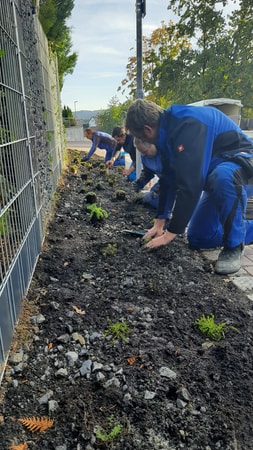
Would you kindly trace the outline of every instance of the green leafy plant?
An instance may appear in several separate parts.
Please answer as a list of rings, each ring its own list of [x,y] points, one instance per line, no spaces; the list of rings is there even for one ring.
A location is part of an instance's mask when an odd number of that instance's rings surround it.
[[[84,162],[86,161],[82,162],[81,161],[81,165],[84,165],[87,170],[91,171],[93,168],[93,167],[92,163],[88,162]]]
[[[126,343],[128,342],[128,337],[127,337],[132,331],[129,326],[125,321],[121,322],[118,322],[113,324],[111,320],[109,318],[108,321],[109,325],[108,327],[104,332],[104,337],[110,336],[111,338],[111,345],[113,346],[116,339],[119,339]]]
[[[8,223],[8,219],[7,219],[9,212],[10,211],[7,211],[1,216],[0,221],[0,236],[5,236],[8,232],[9,228]]]
[[[78,170],[78,166],[73,164],[73,165],[70,166],[70,171],[75,174],[77,174]]]
[[[116,177],[115,176],[113,177],[109,177],[107,180],[108,184],[111,186],[113,186],[114,185],[116,181]]]
[[[120,189],[116,191],[115,194],[117,199],[120,200],[125,200],[126,196],[126,192],[124,190],[120,190]]]
[[[215,341],[219,341],[223,338],[224,338],[226,332],[230,329],[235,330],[233,331],[240,332],[236,328],[232,326],[228,326],[226,322],[219,323],[219,324],[215,323],[214,315],[212,314],[208,316],[203,315],[193,323],[195,324],[193,325],[197,326],[202,334]]]
[[[90,218],[91,220],[100,221],[108,217],[108,212],[100,207],[95,203],[88,205],[86,209],[90,212]]]
[[[115,243],[111,244],[109,243],[108,245],[103,248],[101,252],[103,256],[107,257],[108,256],[113,256],[117,254],[117,244]]]
[[[53,156],[51,153],[49,156],[49,163],[51,167],[53,164]]]
[[[103,168],[100,168],[99,172],[102,176],[103,175],[107,174],[107,170],[104,166]]]
[[[96,204],[97,198],[97,196],[95,192],[90,191],[88,192],[87,193],[85,197],[86,202],[89,204]]]
[[[96,433],[96,438],[102,442],[109,443],[113,441],[118,437],[122,430],[123,426],[124,425],[118,424],[114,425],[114,415],[111,415],[109,419],[108,430],[109,431],[103,432],[104,431],[100,428],[97,428]]]
[[[53,136],[53,132],[51,131],[46,131],[46,140],[50,143],[52,140]]]

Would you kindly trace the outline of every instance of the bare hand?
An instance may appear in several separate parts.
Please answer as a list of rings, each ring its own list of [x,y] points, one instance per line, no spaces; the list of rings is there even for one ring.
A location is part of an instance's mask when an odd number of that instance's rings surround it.
[[[160,236],[163,234],[163,230],[165,222],[165,219],[156,219],[154,223],[154,226],[149,230],[148,231],[143,238],[144,239],[149,239]]]
[[[168,231],[166,231],[160,236],[155,238],[148,242],[145,246],[145,248],[155,248],[161,246],[166,245],[172,241],[176,236],[177,235]]]
[[[123,175],[130,175],[132,172],[132,170],[130,169],[123,169],[122,172]]]
[[[109,168],[113,167],[114,163],[114,159],[112,159],[110,160],[105,163],[107,167],[108,168]]]

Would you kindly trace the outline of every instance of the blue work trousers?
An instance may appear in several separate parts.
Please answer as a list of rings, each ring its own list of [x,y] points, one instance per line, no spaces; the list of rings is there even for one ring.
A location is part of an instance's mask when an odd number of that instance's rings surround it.
[[[247,202],[247,198],[253,195],[253,189],[252,185],[248,185],[248,180],[239,165],[231,162],[225,162],[220,164],[212,171],[208,177],[205,189],[202,195],[190,221],[187,233],[189,244],[192,248],[213,248],[222,246],[232,248],[242,243],[249,244],[253,242],[253,220],[245,220]]]

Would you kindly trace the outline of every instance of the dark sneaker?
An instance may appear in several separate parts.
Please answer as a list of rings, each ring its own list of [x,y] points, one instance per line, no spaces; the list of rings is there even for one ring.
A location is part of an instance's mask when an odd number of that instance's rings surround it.
[[[240,245],[233,248],[223,248],[223,249],[219,255],[218,259],[215,266],[215,272],[219,274],[225,274],[223,275],[235,273],[240,270],[241,266],[241,259],[243,247],[240,243]]]

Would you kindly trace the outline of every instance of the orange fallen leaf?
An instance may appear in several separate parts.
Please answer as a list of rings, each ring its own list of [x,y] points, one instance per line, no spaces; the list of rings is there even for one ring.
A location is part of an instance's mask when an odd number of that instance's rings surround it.
[[[51,341],[48,345],[48,349],[51,350],[53,348],[53,344]]]
[[[129,364],[130,365],[132,366],[136,361],[137,358],[135,357],[130,357],[126,359],[128,360],[127,361]]]
[[[28,446],[27,443],[23,443],[23,444],[16,445],[8,447],[11,450],[28,450]]]
[[[142,356],[138,355],[136,356],[135,356],[127,358],[127,362],[130,363],[128,364],[132,366],[137,360],[141,359],[141,357]]]
[[[31,431],[33,432],[37,431],[41,433],[52,427],[54,423],[54,420],[47,417],[33,417],[29,418],[21,418],[17,420],[22,423],[25,426]]]
[[[72,307],[77,313],[83,315],[87,313],[85,311],[78,308],[77,306],[73,305],[72,306]]]

